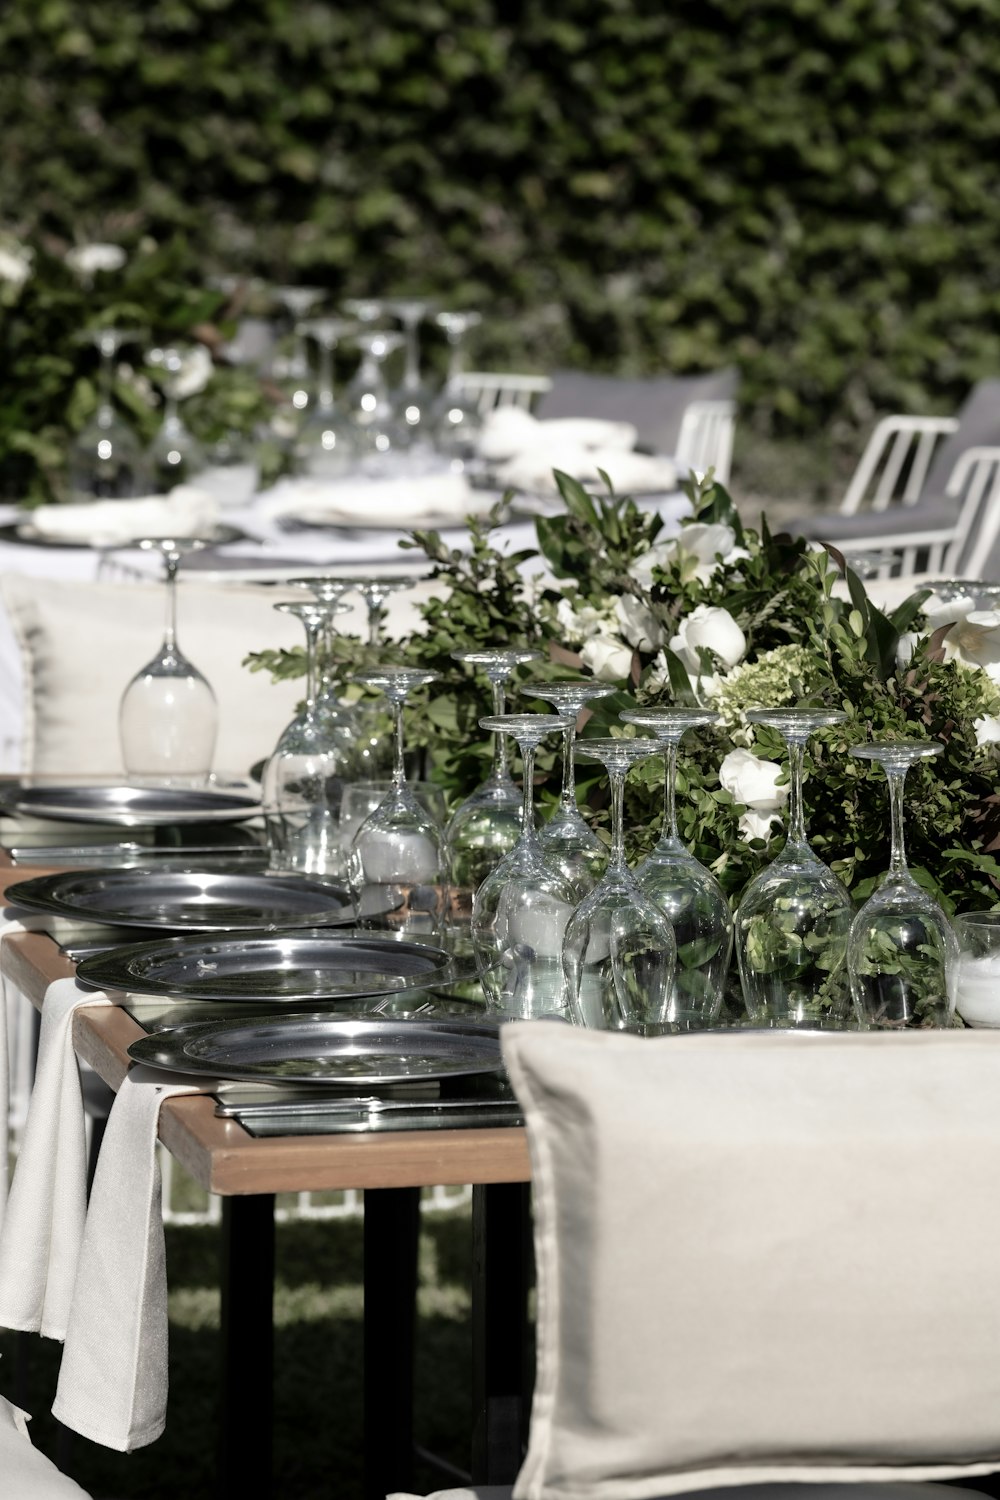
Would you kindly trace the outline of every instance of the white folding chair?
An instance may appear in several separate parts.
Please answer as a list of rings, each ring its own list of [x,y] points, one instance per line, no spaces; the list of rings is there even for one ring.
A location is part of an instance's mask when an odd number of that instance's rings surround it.
[[[512,1491],[495,1483],[437,1492],[430,1500],[641,1500],[682,1494],[715,1500],[958,1500],[969,1491],[936,1483],[1000,1471],[1000,1282],[993,1273],[1000,1214],[995,1172],[1000,1143],[1000,1036],[987,1030],[884,1034],[705,1033],[656,1041],[535,1022],[502,1028],[507,1073],[525,1113],[531,1155],[538,1290],[536,1381],[526,1455]]]
[[[77,1483],[63,1473],[41,1452],[33,1447],[27,1428],[25,1414],[0,1396],[0,1494],[7,1500],[87,1500],[87,1494]]]
[[[846,490],[839,509],[842,514],[854,514],[861,510],[882,511],[897,503],[913,505],[920,496],[931,460],[941,436],[954,433],[959,426],[957,418],[928,416],[891,415],[881,420],[872,433]]]
[[[537,398],[551,390],[552,383],[549,377],[515,373],[466,372],[453,378],[452,387],[471,401],[481,416],[497,407],[513,406],[529,411]]]
[[[695,400],[686,405],[683,413],[674,456],[679,465],[703,474],[712,468],[716,480],[725,486],[730,478],[736,414],[736,403],[731,400]]]

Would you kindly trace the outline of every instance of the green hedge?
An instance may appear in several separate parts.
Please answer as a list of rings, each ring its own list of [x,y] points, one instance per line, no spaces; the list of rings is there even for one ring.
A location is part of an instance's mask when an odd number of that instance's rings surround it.
[[[950,409],[974,379],[1000,369],[1000,30],[1000,0],[422,0],[379,0],[372,6],[293,0],[7,0],[0,14],[4,85],[0,92],[0,226],[58,249],[67,240],[182,240],[192,277],[232,270],[329,285],[333,296],[419,289],[487,312],[475,362],[502,368],[573,364],[624,371],[697,370],[738,362],[747,414],[761,434],[853,433],[885,409]]]

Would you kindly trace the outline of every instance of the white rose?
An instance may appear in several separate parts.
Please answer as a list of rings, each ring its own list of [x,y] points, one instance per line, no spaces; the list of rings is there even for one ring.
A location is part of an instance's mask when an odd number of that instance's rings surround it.
[[[759,812],[775,811],[784,805],[789,795],[789,785],[777,785],[783,769],[779,764],[762,759],[745,749],[734,749],[727,754],[719,768],[719,783],[739,803],[752,810]]]
[[[974,721],[974,726],[977,744],[981,746],[991,744],[1000,743],[1000,717],[984,715]]]
[[[18,245],[14,247],[0,247],[0,282],[6,282],[16,287],[21,287],[30,275],[32,252],[26,247]]]
[[[957,621],[944,640],[945,660],[954,659],[964,665],[989,669],[1000,663],[1000,611],[971,611],[961,620]]]
[[[625,640],[633,646],[644,651],[653,650],[663,644],[663,633],[651,610],[632,595],[623,595],[617,599],[615,609],[616,618]]]
[[[706,649],[721,659],[727,669],[736,665],[745,655],[747,643],[743,632],[726,608],[704,605],[699,605],[681,621],[678,632],[669,642],[670,647],[682,661],[690,674],[697,676],[702,673],[699,650]]]
[[[94,243],[75,247],[66,253],[66,263],[75,274],[88,279],[100,271],[114,272],[118,270],[126,263],[126,252],[118,245],[107,243]]]
[[[896,666],[903,669],[909,664],[917,644],[921,638],[919,634],[914,632],[908,632],[900,635],[896,649]]]
[[[932,632],[945,624],[964,621],[968,615],[975,610],[975,601],[969,596],[959,596],[946,602],[932,592],[922,605],[922,612],[927,623],[928,630]]]
[[[684,579],[707,583],[720,565],[727,565],[748,556],[746,549],[735,547],[735,534],[730,526],[721,523],[693,523],[682,528],[676,537],[656,545],[634,560],[629,570],[631,576],[646,587],[651,586],[653,568],[680,563]]]
[[[771,831],[774,824],[779,819],[776,811],[760,811],[748,810],[738,819],[738,830],[741,837],[747,842],[758,838],[767,841],[770,837]]]
[[[630,674],[633,657],[633,648],[612,635],[595,635],[582,647],[581,654],[582,663],[590,669],[598,680],[606,682],[619,682]]]

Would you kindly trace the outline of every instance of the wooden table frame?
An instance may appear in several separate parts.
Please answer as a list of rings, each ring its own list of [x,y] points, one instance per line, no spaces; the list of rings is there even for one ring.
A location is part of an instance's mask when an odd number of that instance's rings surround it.
[[[516,1127],[350,1135],[253,1138],[238,1122],[217,1117],[211,1096],[181,1096],[163,1102],[158,1138],[200,1185],[223,1199],[222,1323],[223,1405],[220,1440],[220,1492],[224,1500],[269,1494],[273,1369],[274,1196],[284,1192],[362,1189],[365,1195],[365,1500],[382,1500],[388,1491],[412,1486],[412,1352],[420,1188],[440,1184],[473,1184],[473,1324],[475,1403],[472,1479],[484,1483],[510,1482],[519,1459],[527,1419],[524,1398],[530,1166],[524,1129]],[[74,1050],[115,1091],[130,1067],[127,1047],[147,1033],[122,1008],[97,1006],[76,1011],[73,1026]],[[48,984],[76,971],[47,933],[11,934],[4,939],[5,970],[39,1009]],[[0,888],[42,871],[10,869],[0,868]]]

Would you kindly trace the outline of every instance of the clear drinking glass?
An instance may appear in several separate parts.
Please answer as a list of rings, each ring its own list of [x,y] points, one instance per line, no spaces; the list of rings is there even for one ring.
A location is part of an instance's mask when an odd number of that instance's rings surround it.
[[[634,872],[640,887],[671,919],[677,946],[677,967],[671,1018],[683,1026],[700,1027],[714,1024],[721,1008],[732,948],[733,925],[728,901],[715,876],[690,853],[680,838],[676,814],[676,779],[679,745],[686,731],[719,723],[720,716],[714,711],[682,708],[622,712],[621,720],[650,731],[661,745],[665,761],[663,829],[658,844]]]
[[[202,446],[188,429],[179,412],[178,404],[182,397],[183,386],[178,379],[184,367],[184,355],[179,348],[166,348],[151,351],[148,362],[164,372],[161,381],[164,398],[164,410],[161,426],[148,449],[148,459],[152,472],[153,489],[157,492],[167,492],[177,485],[189,481],[208,467],[208,459]]]
[[[306,633],[306,702],[282,732],[262,774],[262,800],[272,868],[343,878],[347,870],[341,843],[340,815],[345,784],[352,774],[355,737],[350,726],[321,713],[318,702],[318,640],[336,605],[305,600],[276,603],[274,609],[298,617]]]
[[[419,326],[433,312],[433,304],[423,299],[397,299],[384,302],[384,311],[390,316],[398,319],[403,326],[406,358],[403,379],[395,395],[397,414],[410,433],[411,441],[427,438],[428,417],[436,396],[423,380],[420,367]]]
[[[468,332],[482,322],[481,314],[473,311],[457,312],[444,311],[436,315],[435,322],[445,331],[450,347],[449,369],[446,383],[435,404],[431,415],[436,447],[457,468],[462,467],[474,454],[482,418],[475,403],[469,400],[462,389],[461,377],[464,372],[464,342]]]
[[[843,722],[846,716],[840,711],[793,709],[749,710],[747,719],[771,727],[783,736],[788,750],[790,786],[787,838],[781,854],[748,885],[735,915],[735,942],[743,995],[750,1019],[759,1024],[777,1027],[807,1027],[842,1026],[849,1012],[849,989],[846,965],[847,942],[853,911],[850,895],[835,874],[818,859],[806,840],[802,792],[803,755],[807,739],[820,728]]]
[[[580,903],[565,929],[562,959],[570,1017],[576,1024],[596,1029],[619,1030],[651,1037],[672,1030],[672,1002],[677,946],[669,918],[640,888],[624,857],[624,783],[630,766],[638,760],[659,753],[659,746],[649,739],[594,739],[579,743],[578,752],[604,763],[611,785],[612,846],[607,871],[592,891]]]
[[[936,901],[920,887],[909,873],[904,849],[903,788],[908,769],[917,762],[942,753],[943,746],[936,742],[907,740],[852,746],[851,755],[881,764],[888,783],[891,825],[891,865],[874,893],[859,910],[851,927],[848,949],[848,966],[855,1010],[861,1025],[881,1029],[894,1029],[949,1026],[955,1009],[958,965],[958,943],[948,919]]]
[[[486,780],[457,806],[446,828],[456,887],[474,892],[494,867],[514,846],[520,834],[523,797],[511,779],[505,735],[494,734],[491,770]],[[539,651],[506,649],[452,652],[455,660],[480,669],[491,684],[493,717],[504,716],[506,709],[505,686],[517,666],[540,659]]]
[[[966,1026],[1000,1028],[1000,909],[960,913],[954,917],[954,928],[959,951],[956,1011]]]
[[[78,502],[100,499],[134,498],[149,492],[151,482],[149,465],[138,436],[116,412],[113,403],[114,360],[122,345],[140,339],[137,332],[103,327],[84,335],[99,349],[98,405],[94,416],[73,439],[68,454],[68,486],[71,499]]]
[[[357,829],[349,857],[349,880],[357,901],[367,887],[375,887],[393,903],[395,925],[408,932],[438,933],[446,921],[450,906],[450,873],[444,832],[407,782],[404,764],[404,706],[410,692],[436,679],[434,673],[397,666],[390,666],[357,675],[353,680],[383,693],[390,703],[394,720],[394,761],[391,788],[382,801]]]
[[[397,419],[389,393],[384,370],[384,361],[403,343],[403,334],[377,330],[370,333],[358,335],[353,341],[361,351],[362,359],[359,368],[345,390],[344,403],[353,426],[358,465],[362,471],[375,475],[388,472],[391,455],[408,446],[409,435]]]
[[[570,720],[563,737],[562,783],[558,808],[540,830],[542,848],[555,857],[572,885],[578,902],[592,890],[607,864],[608,850],[583,817],[577,805],[575,771],[576,725],[580,714],[587,703],[612,694],[618,690],[612,685],[599,683],[593,680],[568,679],[548,682],[528,682],[523,686],[524,695],[549,702],[556,711]]]
[[[534,1019],[544,1016],[565,1016],[565,1000],[561,961],[563,932],[575,906],[574,891],[557,864],[543,851],[535,829],[533,798],[533,774],[536,748],[547,735],[564,730],[567,722],[561,715],[506,715],[481,718],[480,727],[496,734],[512,736],[518,742],[523,764],[523,807],[519,840],[484,879],[474,897],[471,928],[476,964],[488,1007],[515,1018]]]
[[[333,317],[318,317],[302,321],[298,326],[300,333],[313,339],[319,347],[318,390],[294,441],[297,466],[305,474],[324,479],[343,478],[358,462],[356,430],[346,412],[341,411],[334,395],[334,355],[340,339],[357,332],[357,324]]]
[[[138,547],[161,553],[165,568],[167,613],[164,637],[158,652],[133,678],[124,691],[119,710],[120,743],[126,774],[134,780],[152,780],[159,784],[196,786],[205,782],[210,775],[218,727],[218,713],[215,695],[204,675],[188,660],[177,645],[177,571],[183,556],[207,544],[196,538],[146,538],[137,542]]]

